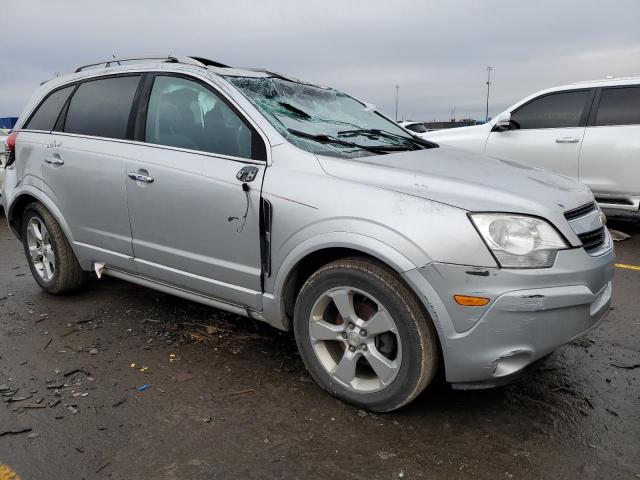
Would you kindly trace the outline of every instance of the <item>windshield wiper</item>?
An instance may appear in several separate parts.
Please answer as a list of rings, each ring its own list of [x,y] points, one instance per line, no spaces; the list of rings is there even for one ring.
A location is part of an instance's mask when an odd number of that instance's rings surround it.
[[[327,119],[319,117],[314,117],[308,113],[301,109],[289,103],[281,101],[278,101],[277,104],[284,108],[289,112],[293,113],[299,121],[301,119],[307,121],[338,124],[352,126],[359,126],[349,122],[338,120]]]
[[[422,148],[433,148],[438,146],[437,144],[415,137],[408,137],[379,129],[354,129],[352,130],[338,131],[338,136],[348,136],[365,135],[375,137],[385,137],[391,139],[397,139],[405,142],[409,142]]]
[[[304,111],[290,104],[289,103],[281,101],[277,103],[291,112],[305,119],[306,120],[310,120],[312,119],[311,115],[310,115]]]
[[[287,128],[288,132],[299,137],[316,141],[320,143],[325,143],[338,145],[365,150],[380,154],[390,151],[394,151],[405,150],[405,148],[400,146],[384,145],[369,146],[343,140],[324,134],[312,134],[293,129]]]

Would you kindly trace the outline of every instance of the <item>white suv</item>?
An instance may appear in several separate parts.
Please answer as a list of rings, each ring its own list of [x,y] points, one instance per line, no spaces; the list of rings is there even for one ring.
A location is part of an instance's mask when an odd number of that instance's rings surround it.
[[[3,130],[0,130],[0,200],[2,196],[2,187],[4,179],[4,175],[5,153],[5,147],[7,135]]]
[[[507,160],[514,160],[549,169],[579,180],[591,188],[601,206],[608,210],[638,213],[640,204],[640,78],[634,78],[584,82],[543,90],[520,101],[486,124],[427,133],[424,137],[442,144],[447,144],[484,152],[492,156]]]

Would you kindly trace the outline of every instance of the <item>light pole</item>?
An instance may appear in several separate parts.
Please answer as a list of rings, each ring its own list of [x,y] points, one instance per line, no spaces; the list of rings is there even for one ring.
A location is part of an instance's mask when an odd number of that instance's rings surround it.
[[[398,106],[399,88],[400,88],[399,85],[397,85],[395,86],[396,90],[396,94],[395,111],[395,120],[397,123],[398,119]]]
[[[494,68],[490,66],[487,66],[486,68],[488,75],[486,84],[487,86],[486,107],[486,116],[485,121],[488,122],[489,118],[489,112],[488,114],[489,106],[490,87],[491,81],[491,72]]]

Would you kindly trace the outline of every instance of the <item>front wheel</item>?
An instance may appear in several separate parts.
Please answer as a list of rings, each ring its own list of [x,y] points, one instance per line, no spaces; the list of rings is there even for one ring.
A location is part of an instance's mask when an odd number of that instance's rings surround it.
[[[294,327],[297,344],[305,365],[313,378],[321,387],[337,397],[366,409],[383,412],[397,409],[413,400],[431,381],[437,369],[439,356],[435,328],[413,292],[405,286],[396,273],[375,261],[363,258],[346,258],[331,263],[316,271],[304,284],[297,299],[294,316]]]
[[[88,279],[88,273],[82,270],[59,224],[50,212],[41,203],[35,202],[27,206],[23,215],[21,236],[25,253],[33,276],[42,289],[50,293],[57,294],[62,293],[76,289],[85,284]]]

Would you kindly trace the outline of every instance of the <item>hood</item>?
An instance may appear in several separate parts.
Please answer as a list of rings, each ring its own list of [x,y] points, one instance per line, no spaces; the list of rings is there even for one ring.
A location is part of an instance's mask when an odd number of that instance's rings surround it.
[[[521,163],[497,159],[454,147],[442,146],[437,148],[380,155],[348,160],[329,157],[319,157],[320,164],[329,175],[411,195],[461,208],[470,211],[492,211],[528,214],[543,217],[556,223],[565,223],[563,212],[581,206],[594,200],[592,193],[587,187],[570,178]]]

